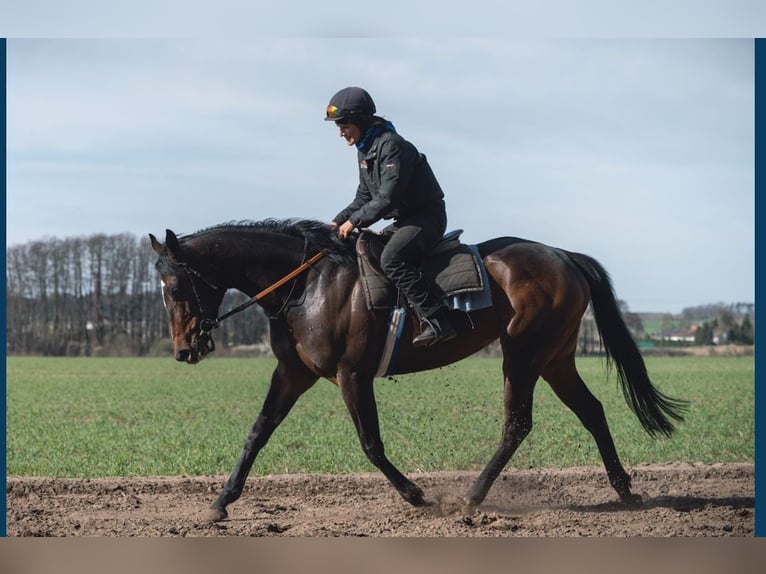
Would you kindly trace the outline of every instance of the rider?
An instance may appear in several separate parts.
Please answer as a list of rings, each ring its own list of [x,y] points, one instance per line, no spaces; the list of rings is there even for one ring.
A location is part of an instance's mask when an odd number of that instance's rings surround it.
[[[382,253],[381,266],[386,275],[405,296],[414,309],[424,327],[420,335],[414,338],[413,345],[417,347],[455,338],[456,333],[448,317],[449,308],[434,292],[433,284],[422,275],[419,268],[425,256],[440,240],[445,232],[447,219],[443,193],[425,157],[415,147],[396,132],[392,123],[376,115],[376,107],[369,93],[358,87],[347,87],[336,93],[327,105],[325,121],[334,121],[349,146],[355,145],[358,151],[359,183],[354,200],[334,218],[331,224],[341,239],[346,239],[355,228],[368,226],[382,219],[394,219],[393,223],[382,231],[391,236]]]

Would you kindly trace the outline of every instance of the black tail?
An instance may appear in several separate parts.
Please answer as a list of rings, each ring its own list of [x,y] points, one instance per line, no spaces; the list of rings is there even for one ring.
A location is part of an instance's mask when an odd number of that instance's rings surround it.
[[[672,398],[657,390],[649,378],[643,358],[626,325],[618,306],[609,275],[603,267],[594,259],[583,254],[566,252],[585,275],[591,291],[591,301],[597,326],[606,354],[607,366],[616,365],[622,390],[631,410],[635,413],[644,429],[653,437],[660,433],[670,436],[675,429],[674,424],[669,420],[683,421],[683,414],[688,406],[687,401]]]

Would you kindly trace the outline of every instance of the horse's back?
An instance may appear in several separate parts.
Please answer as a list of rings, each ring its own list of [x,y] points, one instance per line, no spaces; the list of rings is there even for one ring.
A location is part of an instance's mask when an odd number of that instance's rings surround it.
[[[585,284],[582,272],[577,264],[569,255],[567,251],[538,242],[515,237],[501,237],[486,241],[477,245],[480,255],[486,263],[504,268],[512,274],[511,281],[527,280],[563,283],[568,284],[572,281]]]
[[[482,258],[497,251],[513,245],[530,245],[528,244],[540,245],[539,243],[526,239],[510,236],[500,237],[487,240],[476,245]]]

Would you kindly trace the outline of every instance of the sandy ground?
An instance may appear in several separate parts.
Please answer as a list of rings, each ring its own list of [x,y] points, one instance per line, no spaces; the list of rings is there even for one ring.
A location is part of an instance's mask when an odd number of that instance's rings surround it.
[[[424,489],[431,506],[417,509],[403,501],[381,474],[331,475],[287,475],[250,478],[241,499],[229,507],[229,519],[218,523],[206,522],[203,517],[226,477],[182,477],[116,478],[91,480],[13,477],[7,479],[7,536],[86,537],[464,537],[702,537],[747,537],[754,535],[754,464],[706,464],[642,465],[627,469],[633,477],[633,490],[644,497],[643,509],[627,509],[620,503],[601,468],[575,468],[559,470],[506,470],[498,479],[483,505],[471,510],[456,503],[478,474],[470,472],[415,473],[409,476]]]

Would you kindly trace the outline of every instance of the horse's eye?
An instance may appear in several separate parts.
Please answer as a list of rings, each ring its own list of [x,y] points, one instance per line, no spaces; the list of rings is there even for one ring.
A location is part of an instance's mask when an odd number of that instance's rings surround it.
[[[180,292],[177,286],[173,286],[170,290],[170,293],[173,300],[178,300],[179,298]]]

